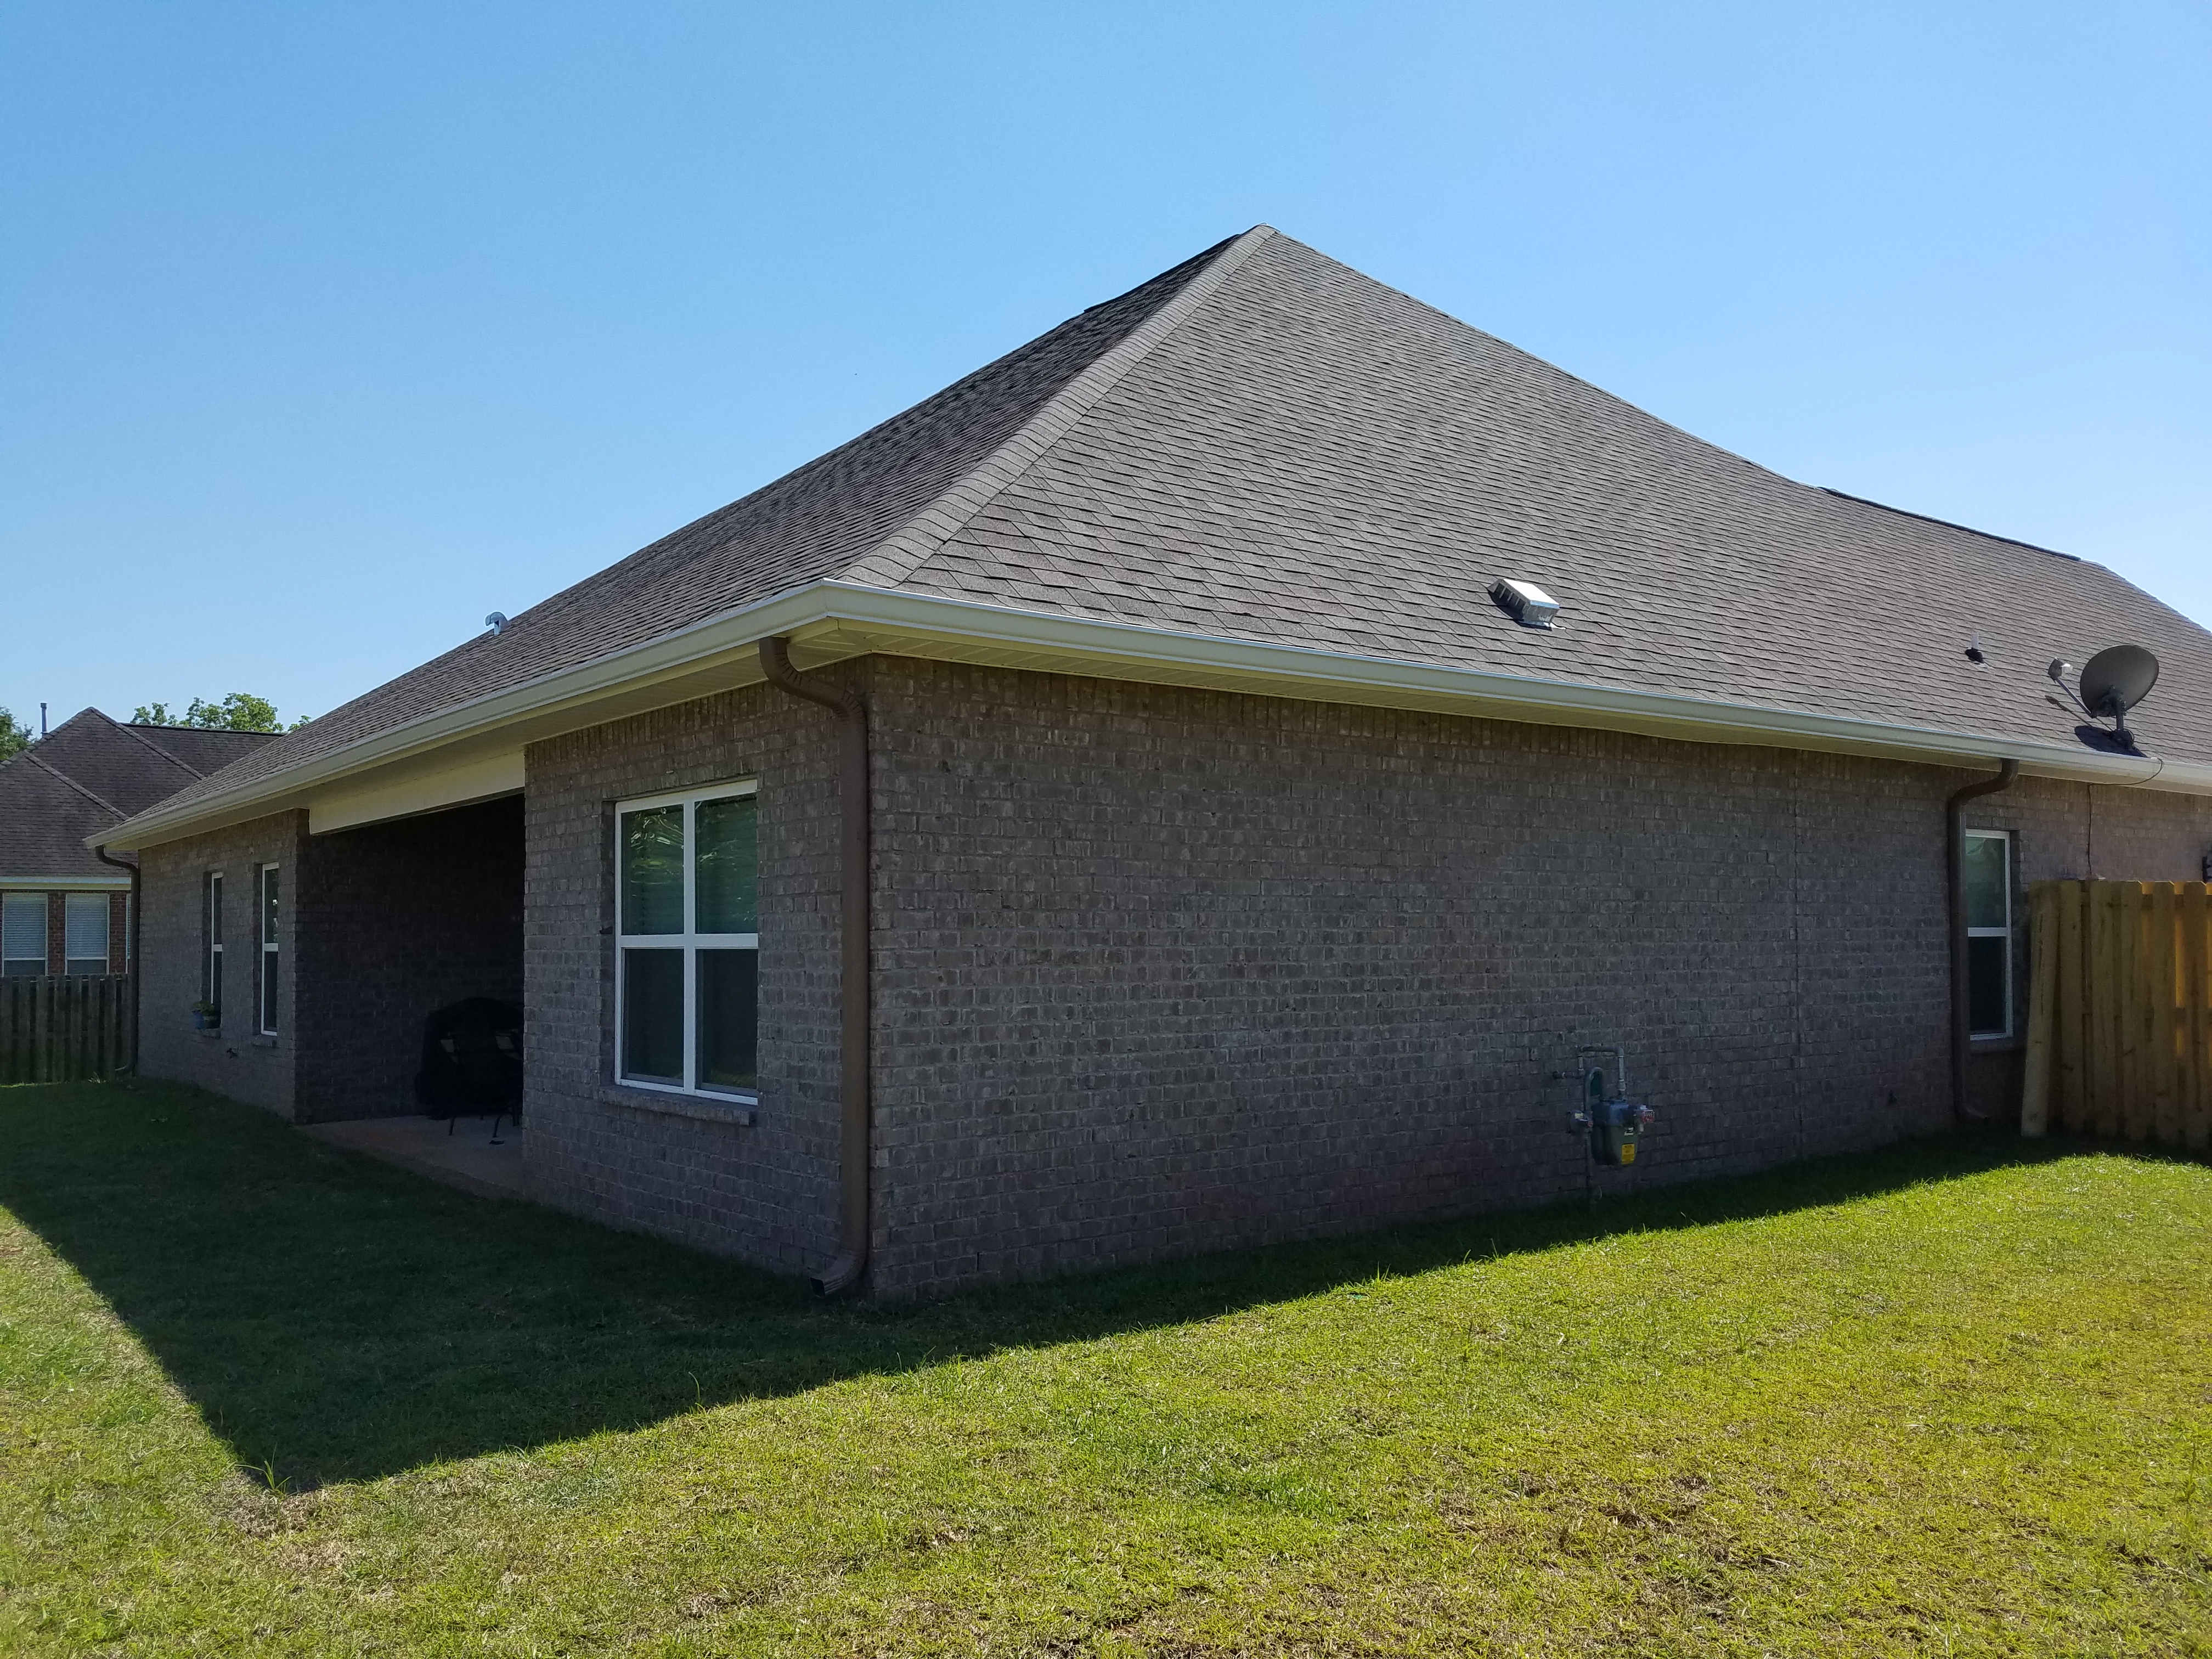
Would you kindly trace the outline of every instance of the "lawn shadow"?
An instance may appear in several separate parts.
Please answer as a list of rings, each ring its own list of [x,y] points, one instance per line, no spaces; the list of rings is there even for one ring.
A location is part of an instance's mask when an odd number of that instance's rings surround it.
[[[802,1284],[520,1203],[479,1200],[327,1147],[253,1109],[180,1086],[128,1082],[0,1090],[0,1200],[104,1297],[247,1468],[270,1469],[292,1487],[374,1478],[434,1461],[639,1427],[702,1406],[787,1394],[846,1377],[1189,1321],[1357,1281],[1618,1234],[1770,1216],[2083,1149],[2080,1143],[2028,1143],[1998,1135],[1962,1136],[1610,1201],[1528,1211],[982,1291],[932,1304],[881,1306],[820,1301]]]

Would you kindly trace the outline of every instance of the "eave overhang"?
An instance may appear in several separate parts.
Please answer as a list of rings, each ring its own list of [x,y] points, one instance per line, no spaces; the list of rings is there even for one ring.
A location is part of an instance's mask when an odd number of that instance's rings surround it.
[[[1692,697],[1092,620],[827,580],[377,733],[289,769],[172,808],[156,807],[86,842],[116,850],[143,848],[278,811],[322,807],[325,829],[371,821],[371,807],[343,805],[389,799],[419,811],[460,803],[441,798],[433,776],[515,779],[524,745],[571,731],[761,681],[757,641],[778,635],[793,639],[795,660],[806,668],[872,653],[957,660],[1020,669],[1625,732],[1684,741],[1813,750],[1983,769],[2009,757],[2030,775],[2212,796],[2212,763],[2090,750],[2083,745]]]

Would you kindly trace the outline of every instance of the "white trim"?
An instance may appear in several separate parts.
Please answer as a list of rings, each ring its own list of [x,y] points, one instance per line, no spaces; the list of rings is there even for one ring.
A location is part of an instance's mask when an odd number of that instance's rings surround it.
[[[203,871],[201,899],[203,937],[202,995],[199,1000],[214,1006],[219,1023],[225,994],[224,977],[225,944],[222,924],[225,873],[221,868]]]
[[[129,877],[74,875],[46,877],[0,877],[0,891],[11,890],[103,891],[128,890],[131,883]]]
[[[757,777],[698,786],[680,791],[615,801],[611,849],[615,916],[613,977],[614,1015],[611,1084],[617,1088],[646,1090],[719,1102],[757,1105],[758,1090],[709,1089],[700,1085],[696,1078],[698,1043],[697,958],[702,951],[752,951],[757,972],[758,933],[711,933],[696,931],[696,808],[703,802],[758,795]],[[682,931],[666,933],[633,933],[623,931],[622,884],[623,820],[628,814],[676,806],[682,810]],[[675,1084],[624,1073],[626,975],[624,957],[631,950],[671,951],[682,957],[682,1079]]]
[[[1998,927],[1966,927],[1966,939],[1997,938],[2007,941],[2004,960],[2004,1024],[2000,1031],[1969,1031],[1970,1041],[1998,1042],[2014,1036],[2017,1022],[2014,951],[2013,945],[2017,919],[2013,894],[2016,854],[2014,832],[2008,830],[1964,828],[1962,841],[1996,840],[2005,846],[2004,886],[2005,923]]]
[[[272,1006],[277,1000],[274,991],[281,988],[281,981],[276,976],[281,969],[281,862],[272,861],[256,865],[253,896],[253,930],[258,945],[256,992],[256,1030],[261,1036],[278,1036],[280,1026],[271,1023]],[[272,872],[278,877],[278,913],[275,918],[269,915],[268,881]],[[276,958],[276,967],[271,968],[271,958]]]
[[[1076,617],[823,580],[369,736],[268,776],[174,807],[153,809],[95,838],[112,849],[143,847],[321,799],[327,786],[392,766],[444,770],[549,737],[761,680],[756,647],[765,636],[796,636],[803,666],[878,651],[1324,701],[1370,703],[1499,719],[1635,732],[1686,741],[1820,750],[1981,769],[2013,757],[2026,775],[2212,796],[2212,763],[2104,754],[2068,743],[1697,698],[1677,693],[1610,687]]]

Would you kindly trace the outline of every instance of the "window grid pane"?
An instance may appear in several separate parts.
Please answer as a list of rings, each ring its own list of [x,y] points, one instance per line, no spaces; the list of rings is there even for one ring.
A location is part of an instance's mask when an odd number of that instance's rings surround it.
[[[750,950],[702,950],[696,952],[697,1087],[714,1091],[752,1091],[757,1085],[757,951]]]
[[[710,934],[757,933],[757,800],[752,794],[700,801],[696,807],[696,931]]]
[[[623,950],[623,954],[624,1004],[623,1076],[678,1085],[684,1081],[684,951],[679,949]]]
[[[620,931],[625,935],[666,935],[684,933],[684,808],[680,805],[670,805],[621,814]]]
[[[1965,845],[1965,887],[1968,927],[1974,928],[2006,927],[2009,921],[2008,840],[2002,836],[1968,834]]]

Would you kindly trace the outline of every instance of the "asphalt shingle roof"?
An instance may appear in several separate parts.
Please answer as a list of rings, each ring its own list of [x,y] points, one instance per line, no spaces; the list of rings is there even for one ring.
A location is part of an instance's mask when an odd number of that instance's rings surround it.
[[[2098,565],[1795,483],[1709,444],[1497,339],[1261,227],[1074,319],[857,439],[521,614],[499,636],[481,636],[255,752],[177,799],[213,794],[395,726],[826,578],[1031,611],[1774,708],[2071,744],[2079,717],[2051,703],[2043,665],[2126,640],[2150,647],[2165,664],[2160,689],[2132,723],[2172,757],[2212,760],[2212,635]],[[1555,632],[1521,629],[1486,597],[1494,574],[1533,580],[1567,606]],[[1964,654],[1978,635],[1987,661]]]
[[[121,724],[95,709],[85,709],[53,729],[47,737],[0,763],[0,877],[115,876],[83,843],[90,837],[204,780],[274,739],[265,734]]]

